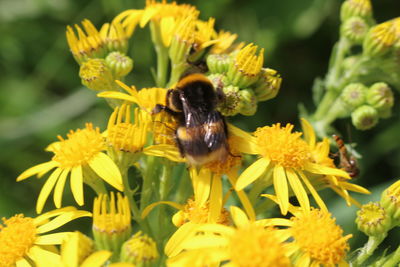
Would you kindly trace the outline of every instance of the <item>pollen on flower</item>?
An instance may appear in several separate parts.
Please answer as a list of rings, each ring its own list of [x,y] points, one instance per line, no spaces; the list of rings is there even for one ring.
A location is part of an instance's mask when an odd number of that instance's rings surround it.
[[[245,75],[250,76],[254,76],[258,74],[260,72],[263,65],[264,59],[264,49],[260,49],[259,55],[256,55],[256,53],[258,48],[259,47],[252,44],[249,44],[240,50],[237,55],[235,59],[235,65],[238,69],[241,72]]]
[[[208,222],[209,212],[209,202],[207,202],[202,206],[198,206],[196,202],[191,198],[189,198],[186,205],[185,205],[183,210],[178,212],[174,217],[173,221],[176,226],[180,226],[188,222],[199,224],[206,223]],[[226,225],[230,224],[229,212],[223,208],[219,217],[216,223]]]
[[[231,260],[236,266],[257,267],[267,267],[290,266],[290,262],[287,256],[285,256],[285,250],[282,243],[279,240],[275,228],[266,228],[254,224],[250,224],[243,227],[239,228],[230,240],[230,250]]]
[[[312,260],[318,263],[329,266],[340,263],[344,259],[349,248],[347,241],[352,235],[343,236],[343,230],[335,223],[335,219],[331,217],[331,214],[317,209],[313,209],[308,213],[302,213],[296,217],[292,217],[293,225],[291,228],[292,235],[295,241],[294,241],[300,248],[303,252],[308,254]]]
[[[2,219],[3,225],[0,224],[0,260],[1,266],[7,267],[14,266],[16,262],[24,257],[32,246],[33,246],[36,239],[36,228],[33,222],[33,219],[28,217],[24,217],[23,214],[18,214],[8,219],[4,218]]]
[[[257,143],[261,155],[266,158],[270,159],[274,163],[286,168],[303,169],[306,161],[310,159],[311,155],[310,149],[308,145],[301,137],[302,133],[298,132],[292,132],[294,125],[288,124],[283,128],[279,123],[275,125],[258,128],[254,134],[257,139]]]
[[[81,166],[88,163],[91,159],[104,149],[105,143],[103,138],[98,127],[94,128],[93,127],[92,123],[87,123],[85,129],[79,129],[75,131],[71,130],[67,135],[67,139],[63,139],[60,135],[58,138],[60,140],[59,145],[54,145],[52,149],[55,154],[53,160],[59,163],[61,168],[71,168],[75,166]]]

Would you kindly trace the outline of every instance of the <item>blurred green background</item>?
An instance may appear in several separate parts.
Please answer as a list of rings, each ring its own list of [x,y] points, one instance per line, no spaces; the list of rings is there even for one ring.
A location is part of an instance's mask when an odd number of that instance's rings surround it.
[[[83,127],[85,122],[92,122],[104,129],[111,111],[102,99],[97,99],[94,93],[82,87],[78,75],[79,68],[69,52],[65,36],[65,27],[88,17],[98,28],[125,9],[144,7],[145,1],[123,0],[108,1],[66,0],[0,0],[0,190],[0,217],[22,212],[33,216],[37,197],[44,181],[32,178],[18,184],[14,181],[20,173],[31,166],[50,160],[51,155],[43,151],[47,145],[55,140],[58,134],[64,136],[68,130]],[[263,103],[254,117],[233,117],[232,122],[246,130],[254,130],[256,127],[277,122],[298,124],[298,103],[304,103],[308,109],[313,110],[311,90],[314,79],[326,73],[331,48],[338,37],[340,0],[282,0],[278,1],[254,0],[247,1],[219,0],[209,1],[199,0],[186,2],[197,6],[201,13],[201,18],[215,17],[217,28],[239,33],[239,41],[253,42],[265,49],[265,66],[278,70],[284,78],[281,91],[277,98]],[[346,119],[335,124],[346,139],[358,144],[357,149],[364,157],[360,160],[361,175],[357,182],[374,192],[372,196],[362,197],[356,196],[362,203],[378,199],[380,194],[400,173],[399,109],[397,104],[391,118],[380,122],[377,128],[367,132],[357,132]],[[127,77],[127,84],[135,84],[138,88],[153,85],[149,66],[154,66],[155,58],[147,29],[137,31],[130,43],[130,54],[135,62],[134,72]],[[347,233],[354,232],[355,208],[347,208],[344,201],[326,189],[321,193],[339,222]],[[397,0],[375,0],[373,4],[376,20],[380,22],[400,15]],[[358,233],[351,241],[352,248],[358,247],[367,238]],[[399,233],[393,232],[386,243],[400,239]],[[73,204],[70,197],[65,197],[64,204]],[[53,208],[50,199],[46,209]],[[88,210],[91,204],[86,203]],[[69,189],[64,191],[69,194]]]

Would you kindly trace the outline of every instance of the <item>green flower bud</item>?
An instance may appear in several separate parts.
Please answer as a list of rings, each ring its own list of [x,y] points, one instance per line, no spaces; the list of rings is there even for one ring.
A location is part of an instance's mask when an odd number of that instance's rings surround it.
[[[262,68],[260,78],[254,86],[254,92],[256,96],[258,101],[265,101],[274,98],[278,93],[281,86],[282,80],[282,79],[278,73],[278,72],[272,69],[266,68]]]
[[[395,225],[399,225],[400,221],[400,180],[399,180],[394,183],[395,184],[390,185],[387,189],[383,191],[380,202],[381,206],[386,210],[387,214],[391,217],[394,222],[393,224]]]
[[[352,122],[355,127],[360,130],[366,130],[371,128],[375,126],[378,122],[379,118],[377,110],[372,107],[367,105],[364,105],[359,107],[351,113]]]
[[[132,69],[133,67],[133,60],[129,57],[119,52],[112,52],[107,55],[107,56],[105,60],[107,64],[113,73],[114,77],[118,78],[126,76]]]
[[[225,87],[223,87],[224,97],[223,101],[220,102],[218,106],[218,110],[220,111],[222,115],[227,116],[233,116],[239,113],[243,107],[243,103],[239,88],[231,85]]]
[[[244,89],[239,91],[240,98],[242,105],[242,109],[241,107],[240,113],[246,116],[250,116],[254,115],[257,110],[257,99],[252,89]]]
[[[376,25],[369,30],[364,40],[363,45],[363,54],[373,57],[376,56],[382,56],[388,52],[389,52],[395,43],[396,39],[396,30],[393,21],[388,21],[383,23]]]
[[[341,21],[343,22],[352,17],[359,16],[357,17],[365,18],[371,20],[372,18],[372,6],[370,0],[348,0],[344,2],[343,3],[341,7]]]
[[[373,84],[368,90],[367,93],[367,103],[376,109],[378,109],[377,110],[379,114],[382,110],[386,112],[392,108],[394,104],[394,98],[393,93],[391,89],[387,84],[383,82]]]
[[[130,36],[126,31],[124,28],[121,23],[117,22],[114,21],[114,22],[110,24],[108,23],[104,24],[102,28],[101,29],[101,33],[103,37],[106,46],[109,52],[116,51],[117,51],[123,54],[126,54],[128,49],[128,40]]]
[[[341,25],[341,35],[345,37],[353,43],[356,44],[362,44],[363,40],[367,33],[369,28],[368,24],[362,18],[358,17],[352,17],[348,19]]]
[[[107,65],[105,59],[90,59],[85,62],[80,66],[80,70],[79,75],[81,79],[83,85],[84,85],[90,89],[98,91],[109,90],[113,88],[114,82],[114,78],[110,69]]]
[[[153,239],[139,231],[123,244],[120,255],[120,262],[132,263],[138,266],[146,266],[159,257],[156,244]]]
[[[230,63],[231,65],[232,58],[230,55],[224,54],[213,54],[208,56],[206,61],[210,72],[213,73],[226,73],[228,70]]]
[[[378,203],[369,202],[371,203],[363,205],[357,213],[356,223],[359,230],[363,232],[369,236],[378,236],[386,233],[391,227],[391,217],[387,213],[383,207]]]
[[[223,88],[225,87],[230,83],[225,75],[216,73],[217,74],[211,74],[206,77],[212,82],[212,83],[215,89],[219,88]]]
[[[257,56],[258,47],[252,44],[249,44],[233,55],[232,54],[233,59],[230,64],[228,69],[227,76],[231,84],[232,84],[241,88],[245,88],[250,86],[256,82],[259,78],[260,73],[263,65],[264,59],[264,49],[261,49]]]
[[[364,104],[366,99],[366,95],[367,89],[363,84],[359,83],[351,83],[344,88],[340,96],[340,99],[351,109],[349,110],[353,110],[360,106]]]

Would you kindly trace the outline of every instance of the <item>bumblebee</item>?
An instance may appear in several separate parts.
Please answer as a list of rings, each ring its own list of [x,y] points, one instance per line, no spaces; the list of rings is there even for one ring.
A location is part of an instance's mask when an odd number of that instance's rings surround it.
[[[342,138],[341,138],[337,135],[333,135],[333,138],[337,144],[339,156],[339,167],[348,173],[350,177],[354,178],[355,177],[359,175],[360,171],[358,167],[357,161],[355,157],[353,155],[349,155],[347,151],[346,147]]]
[[[229,153],[227,138],[227,128],[225,120],[219,111],[216,110],[216,106],[222,94],[215,90],[213,85],[207,77],[199,73],[191,73],[181,78],[174,89],[169,89],[166,96],[166,106],[158,104],[153,110],[153,113],[157,113],[163,110],[169,113],[175,117],[179,124],[176,130],[175,135],[176,142],[182,156],[186,158],[189,164],[199,166],[215,160],[224,161]]]

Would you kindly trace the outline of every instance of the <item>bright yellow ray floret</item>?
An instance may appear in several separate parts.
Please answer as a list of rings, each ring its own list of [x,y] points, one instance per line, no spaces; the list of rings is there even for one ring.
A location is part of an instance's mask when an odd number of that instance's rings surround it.
[[[274,185],[274,189],[277,196],[282,214],[286,214],[289,206],[289,189],[290,187],[302,207],[309,209],[310,205],[306,189],[310,192],[321,208],[326,209],[325,205],[308,177],[312,175],[317,175],[337,177],[341,177],[344,179],[351,179],[345,171],[338,169],[334,166],[327,166],[313,160],[313,151],[315,143],[315,134],[310,124],[303,119],[303,124],[308,126],[304,129],[306,137],[305,140],[301,138],[302,133],[296,132],[292,132],[293,126],[289,124],[283,127],[278,123],[272,126],[268,126],[257,129],[253,136],[242,133],[236,134],[243,136],[241,140],[247,143],[246,153],[255,154],[261,157],[246,169],[240,176],[236,184],[236,189],[241,190],[261,177],[270,183]]]
[[[1,266],[7,267],[16,266],[34,266],[30,264],[31,260],[46,258],[53,262],[59,260],[59,255],[46,249],[46,246],[51,245],[61,244],[69,233],[64,232],[45,234],[77,218],[91,216],[90,212],[77,210],[73,207],[67,207],[65,208],[51,211],[43,214],[35,218],[25,217],[22,214],[16,215],[8,219],[3,218],[3,225],[0,224],[0,260]]]
[[[288,234],[274,228],[263,225],[263,221],[259,221],[249,220],[243,211],[235,207],[231,207],[231,214],[236,227],[216,224],[206,224],[200,225],[192,231],[191,236],[183,241],[181,246],[186,250],[175,256],[173,251],[165,251],[171,257],[168,261],[168,266],[202,266],[217,265],[225,261],[228,266],[237,267],[247,266],[252,267],[267,267],[290,266],[289,258],[286,255],[288,252],[283,242],[287,239]]]
[[[59,136],[59,141],[50,145],[47,150],[53,152],[54,155],[51,161],[37,165],[28,169],[18,176],[17,181],[21,181],[37,174],[41,178],[44,174],[55,168],[43,186],[38,198],[36,209],[40,214],[48,197],[54,187],[54,202],[57,208],[61,207],[62,197],[65,184],[68,177],[70,175],[71,190],[76,201],[79,205],[84,205],[83,188],[83,182],[93,183],[93,174],[88,179],[87,167],[99,177],[117,189],[123,191],[122,178],[118,168],[108,155],[102,152],[106,148],[104,138],[101,134],[99,128],[94,128],[91,123],[87,123],[86,128],[73,131],[67,134],[67,140]]]

